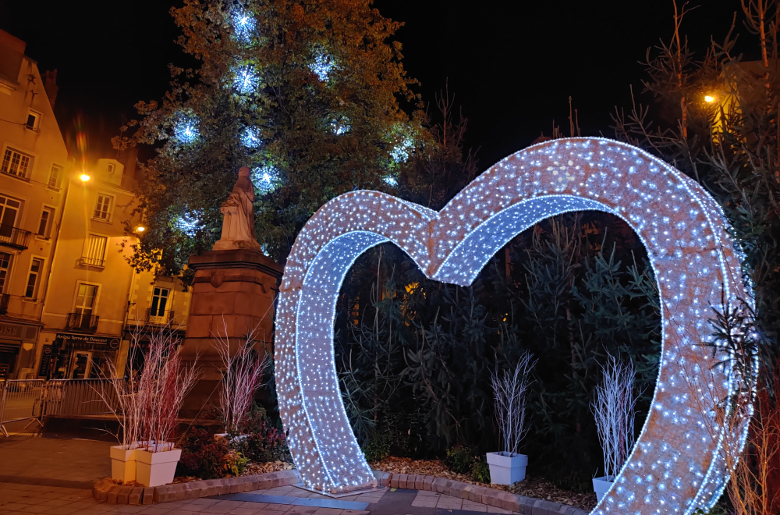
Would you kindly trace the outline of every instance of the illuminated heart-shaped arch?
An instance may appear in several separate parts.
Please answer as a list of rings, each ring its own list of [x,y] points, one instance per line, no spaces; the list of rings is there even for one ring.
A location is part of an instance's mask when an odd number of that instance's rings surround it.
[[[275,356],[277,392],[282,420],[289,433],[288,444],[305,485],[321,491],[342,492],[374,484],[374,478],[354,437],[342,401],[334,361],[333,338],[336,303],[342,281],[356,258],[372,246],[391,241],[405,251],[429,278],[467,287],[492,256],[516,235],[541,220],[571,211],[599,210],[621,217],[637,232],[646,247],[659,287],[662,309],[663,352],[652,407],[632,455],[605,499],[597,507],[594,513],[688,512],[717,500],[726,478],[723,445],[724,431],[711,404],[732,391],[731,370],[713,366],[714,358],[699,344],[710,339],[710,306],[721,307],[724,299],[744,298],[737,257],[719,206],[699,185],[663,162],[630,145],[600,138],[575,138],[548,142],[519,151],[480,175],[438,213],[380,192],[358,191],[341,195],[320,208],[298,235],[286,265],[277,307]]]

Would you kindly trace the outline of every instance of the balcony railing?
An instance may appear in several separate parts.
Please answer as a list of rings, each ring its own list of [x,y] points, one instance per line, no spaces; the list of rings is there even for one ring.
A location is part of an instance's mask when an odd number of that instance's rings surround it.
[[[92,333],[96,332],[99,320],[99,316],[76,313],[69,313],[66,324],[66,330],[77,332]]]
[[[10,295],[8,294],[0,294],[0,315],[4,315],[7,314],[9,299],[10,301]]]
[[[149,325],[165,325],[174,321],[174,310],[167,310],[163,311],[158,309],[147,308],[146,311],[145,322]]]
[[[96,258],[90,257],[81,257],[79,260],[79,265],[85,266],[98,267],[103,268],[105,264],[105,259]]]
[[[27,249],[29,240],[32,234],[30,231],[25,230],[9,225],[0,225],[0,245],[2,245],[22,250]]]

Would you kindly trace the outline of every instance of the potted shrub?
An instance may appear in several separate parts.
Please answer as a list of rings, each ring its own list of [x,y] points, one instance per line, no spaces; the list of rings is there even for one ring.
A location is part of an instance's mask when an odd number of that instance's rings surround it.
[[[518,453],[520,443],[528,431],[525,414],[527,393],[530,385],[529,373],[536,363],[531,353],[527,351],[522,355],[515,368],[513,374],[506,370],[501,376],[497,370],[492,374],[491,381],[493,389],[495,406],[495,414],[498,424],[502,451],[486,454],[490,472],[490,480],[492,484],[510,485],[524,479],[528,460],[526,455]]]
[[[140,427],[143,419],[143,411],[139,402],[141,398],[138,394],[138,380],[139,374],[134,369],[135,353],[138,348],[138,334],[133,334],[133,343],[128,353],[128,366],[126,379],[120,378],[114,362],[110,360],[107,363],[107,374],[101,376],[100,388],[95,390],[119,423],[121,438],[115,434],[120,444],[110,447],[109,453],[111,461],[112,478],[126,483],[136,481],[136,463],[135,452],[141,444],[138,440]]]
[[[605,476],[593,478],[593,486],[599,502],[604,497],[622,468],[634,444],[634,426],[636,397],[634,393],[635,370],[631,361],[625,364],[619,363],[609,354],[606,367],[602,367],[603,376],[601,384],[596,387],[594,400],[591,404],[603,453]]]

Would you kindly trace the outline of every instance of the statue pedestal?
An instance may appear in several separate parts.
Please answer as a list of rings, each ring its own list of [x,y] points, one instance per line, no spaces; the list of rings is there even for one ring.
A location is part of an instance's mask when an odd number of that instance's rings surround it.
[[[274,303],[278,280],[282,275],[284,268],[257,251],[245,249],[211,251],[189,259],[189,267],[195,270],[192,298],[185,340],[181,351],[184,362],[192,362],[197,355],[202,377],[185,400],[181,412],[181,417],[190,418],[205,415],[204,403],[216,404],[218,397],[217,387],[221,378],[222,362],[213,344],[216,336],[231,339],[231,352],[251,330],[255,329],[256,348],[271,351]]]

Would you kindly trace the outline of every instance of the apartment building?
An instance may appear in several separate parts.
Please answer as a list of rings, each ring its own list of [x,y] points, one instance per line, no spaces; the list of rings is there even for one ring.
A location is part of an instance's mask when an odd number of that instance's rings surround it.
[[[49,83],[50,98],[35,61],[24,54],[26,43],[0,29],[0,379],[34,376],[37,342],[41,326],[41,315],[50,276],[57,229],[62,220],[62,207],[67,194],[68,177],[72,169],[65,144],[52,109],[57,87]]]

